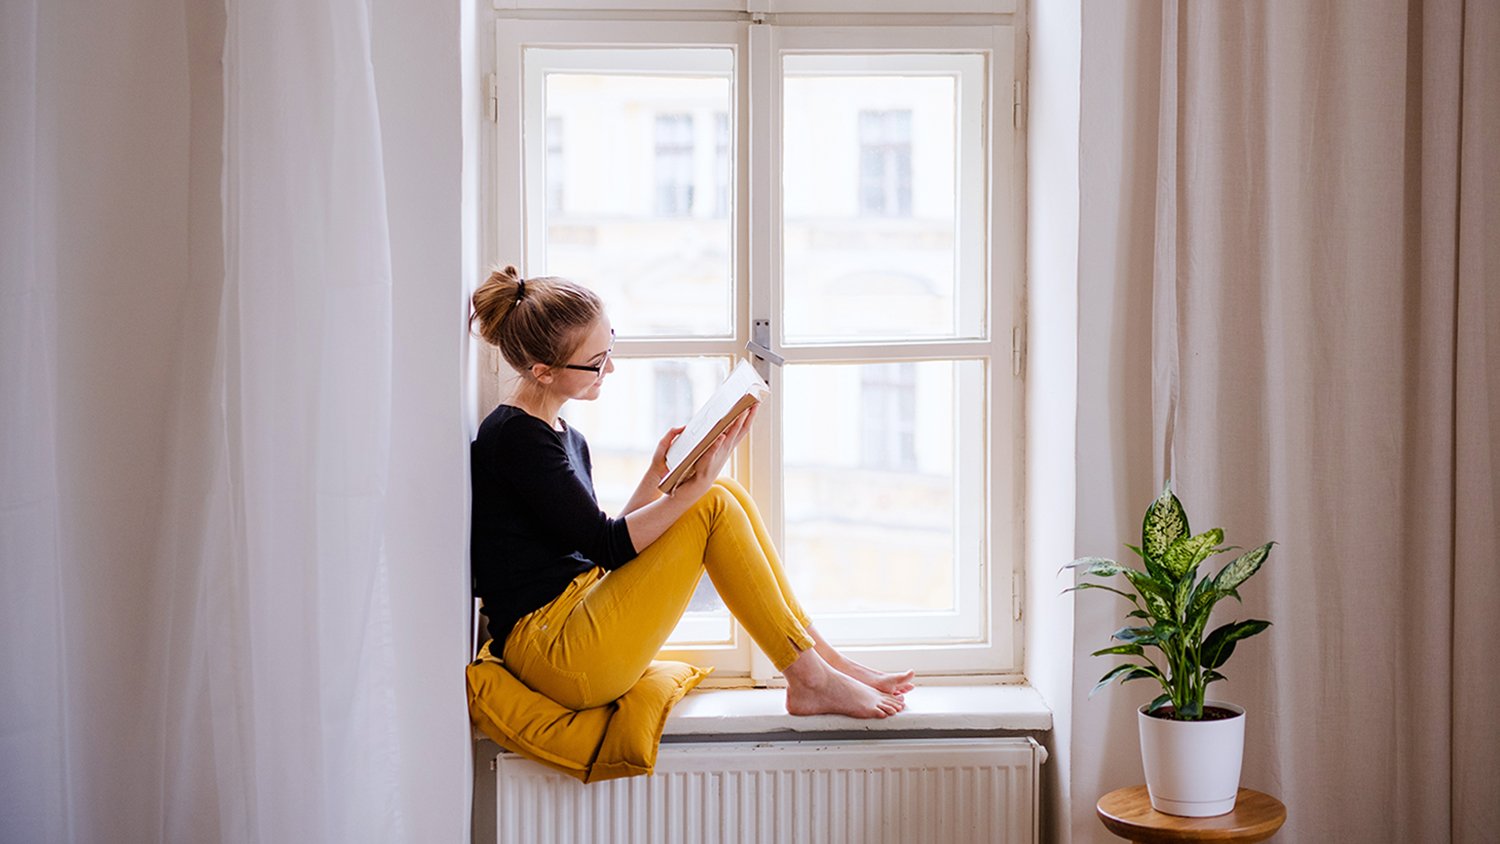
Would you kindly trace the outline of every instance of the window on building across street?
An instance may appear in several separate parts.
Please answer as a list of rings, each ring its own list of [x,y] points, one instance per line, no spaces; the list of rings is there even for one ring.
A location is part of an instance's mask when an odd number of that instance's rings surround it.
[[[831,640],[932,674],[1018,671],[1019,465],[1020,386],[1011,348],[1021,285],[1018,131],[1010,123],[1015,34],[1011,26],[839,27],[589,19],[497,19],[499,58],[516,107],[500,108],[494,134],[492,260],[522,262],[524,273],[572,277],[599,290],[617,332],[616,369],[599,401],[570,403],[563,415],[589,438],[600,502],[609,511],[626,501],[663,430],[683,423],[743,354],[755,323],[763,324],[784,365],[763,365],[773,392],[731,469],[757,497],[799,596]],[[668,650],[717,667],[721,677],[769,678],[775,671],[751,645],[705,580]]]
[[[912,214],[911,203],[912,179],[911,110],[861,110],[858,120],[860,177],[860,205],[862,213],[881,216],[908,216]]]
[[[549,214],[561,213],[564,203],[563,121],[558,117],[549,117],[546,122],[546,209]]]
[[[662,114],[655,117],[655,133],[656,213],[660,216],[685,216],[691,214],[694,194],[694,153],[693,118],[691,114]]]
[[[871,468],[909,471],[916,468],[916,408],[917,364],[908,362],[873,365],[863,369],[860,388],[861,450],[864,465]]]

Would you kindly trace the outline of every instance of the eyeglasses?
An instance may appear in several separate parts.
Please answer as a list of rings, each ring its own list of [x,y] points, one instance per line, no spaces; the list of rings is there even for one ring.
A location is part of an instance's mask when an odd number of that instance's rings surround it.
[[[590,364],[586,365],[574,364],[565,364],[560,368],[590,372],[597,375],[603,372],[608,365],[611,358],[614,344],[615,334],[613,328],[611,331],[611,342],[609,348],[603,352],[598,365]]]

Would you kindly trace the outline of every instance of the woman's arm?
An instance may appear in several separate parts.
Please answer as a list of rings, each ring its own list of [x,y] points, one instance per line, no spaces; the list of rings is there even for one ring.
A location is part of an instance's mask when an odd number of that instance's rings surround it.
[[[670,493],[642,506],[625,517],[631,541],[638,554],[664,533],[710,489],[729,457],[748,431],[759,405],[754,405],[741,414],[715,441],[708,451],[704,453],[688,476]]]
[[[668,431],[661,440],[646,471],[636,489],[621,511],[620,518],[628,515],[658,499],[661,495],[658,484],[667,475],[666,454],[671,444],[685,428],[679,426]]]

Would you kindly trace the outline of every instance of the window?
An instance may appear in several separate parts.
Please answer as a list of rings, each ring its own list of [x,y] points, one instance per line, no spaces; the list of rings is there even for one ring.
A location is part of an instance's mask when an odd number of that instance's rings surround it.
[[[514,108],[500,108],[494,146],[493,260],[523,260],[526,274],[559,274],[586,282],[605,298],[617,333],[616,370],[600,401],[570,405],[564,415],[589,437],[601,503],[613,511],[628,497],[664,429],[685,421],[725,375],[759,324],[786,364],[765,371],[774,391],[732,470],[756,495],[800,597],[828,637],[873,659],[953,674],[1019,670],[1013,572],[1020,568],[1018,489],[1020,392],[1010,350],[1021,284],[1017,136],[1008,119],[1015,31],[1004,25],[911,28],[713,23],[501,19],[496,47],[502,63],[520,63]],[[668,648],[732,676],[766,679],[773,673],[705,581]],[[567,217],[547,213],[552,196],[553,126],[567,126]]]

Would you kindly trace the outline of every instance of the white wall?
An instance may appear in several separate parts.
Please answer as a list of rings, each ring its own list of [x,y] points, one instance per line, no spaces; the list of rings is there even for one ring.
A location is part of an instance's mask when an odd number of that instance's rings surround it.
[[[393,617],[397,630],[421,632],[394,641],[399,677],[423,677],[422,682],[397,688],[398,724],[422,724],[421,729],[403,737],[395,773],[401,778],[406,828],[432,841],[464,841],[468,836],[472,757],[463,669],[469,657],[468,472],[467,295],[477,281],[474,203],[465,201],[474,165],[475,114],[480,100],[463,37],[473,29],[473,7],[460,1],[376,0],[373,7],[374,59],[384,155],[393,276],[393,438],[387,543],[392,575]],[[435,619],[442,622],[425,628],[412,619]]]
[[[1026,677],[1053,709],[1053,731],[1049,740],[1050,760],[1043,768],[1043,840],[1065,844],[1072,839],[1068,808],[1071,801],[1073,688],[1073,598],[1060,592],[1072,582],[1057,570],[1074,555],[1075,416],[1077,395],[1079,194],[1078,171],[1080,4],[1075,0],[1045,0],[1030,7],[1027,108],[1028,268],[1026,394],[1026,497],[1028,509],[1027,566],[1024,625]]]
[[[1125,542],[1138,542],[1141,514],[1154,495],[1152,469],[1150,330],[1157,84],[1153,57],[1159,56],[1159,8],[1151,2],[1086,2],[1082,10],[1081,119],[1079,132],[1078,373],[1076,453],[1076,554],[1119,557]],[[1111,687],[1088,700],[1087,695],[1111,662],[1088,654],[1109,644],[1109,634],[1123,622],[1124,599],[1089,591],[1077,596],[1074,627],[1071,781],[1073,842],[1115,842],[1094,816],[1095,800],[1111,789],[1143,782],[1134,709],[1157,693],[1141,683]]]

